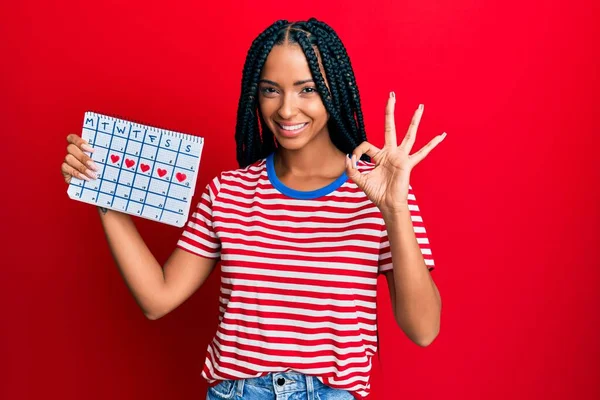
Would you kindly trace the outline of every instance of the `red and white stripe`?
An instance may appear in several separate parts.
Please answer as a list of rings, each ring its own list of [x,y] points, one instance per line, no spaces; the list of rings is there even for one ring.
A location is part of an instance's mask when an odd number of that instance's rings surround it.
[[[279,192],[269,181],[265,158],[245,168],[221,173],[208,184],[178,243],[178,247],[203,257],[221,259],[220,320],[216,335],[209,345],[202,375],[212,385],[223,379],[253,378],[271,372],[292,370],[314,376],[331,387],[351,391],[356,398],[365,398],[370,391],[371,360],[377,349],[376,288],[378,273],[392,269],[390,246],[381,212],[350,179],[333,192],[313,200],[293,199]],[[408,200],[415,233],[427,266],[431,270],[434,264],[422,218],[411,186]],[[360,160],[357,168],[362,172],[369,172],[375,165]]]

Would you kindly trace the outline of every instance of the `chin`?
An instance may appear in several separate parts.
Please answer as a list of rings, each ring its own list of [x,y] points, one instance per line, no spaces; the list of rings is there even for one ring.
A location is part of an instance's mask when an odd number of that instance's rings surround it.
[[[287,150],[298,150],[305,146],[306,142],[307,141],[300,138],[296,138],[292,139],[284,137],[280,137],[276,136],[277,141],[281,147],[285,148]]]

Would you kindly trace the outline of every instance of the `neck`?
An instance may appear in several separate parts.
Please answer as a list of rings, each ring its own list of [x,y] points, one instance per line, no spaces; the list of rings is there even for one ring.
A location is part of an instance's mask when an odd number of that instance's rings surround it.
[[[288,149],[284,148],[280,145],[274,157],[274,165],[277,171],[283,174],[289,174],[300,177],[321,176],[338,176],[342,174],[345,169],[345,159],[346,155],[337,148],[330,139],[329,134],[325,134],[315,138],[300,149]]]

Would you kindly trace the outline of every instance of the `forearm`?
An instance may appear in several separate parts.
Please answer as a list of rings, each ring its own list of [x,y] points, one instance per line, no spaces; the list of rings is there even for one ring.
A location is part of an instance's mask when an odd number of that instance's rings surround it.
[[[428,270],[415,235],[408,205],[406,208],[384,215],[392,257],[394,275],[394,284],[396,296],[394,307],[396,321],[403,331],[414,341],[420,343],[429,343],[436,336],[439,331],[441,308],[441,300],[434,282]]]
[[[120,272],[136,301],[146,316],[151,316],[162,307],[159,303],[160,295],[165,283],[163,270],[143,240],[130,217],[126,214],[99,208],[99,212],[102,223],[111,252]]]

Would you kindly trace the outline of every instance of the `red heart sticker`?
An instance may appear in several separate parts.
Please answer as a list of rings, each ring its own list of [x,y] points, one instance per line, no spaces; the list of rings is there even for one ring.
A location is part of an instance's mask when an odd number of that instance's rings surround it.
[[[128,168],[130,168],[136,163],[133,160],[127,159],[126,158],[125,163]]]
[[[147,172],[149,170],[150,166],[146,164],[142,164],[144,163],[140,164],[140,168],[142,171],[143,172]]]
[[[159,177],[163,177],[167,172],[167,170],[158,168],[157,171],[157,173]]]
[[[118,162],[120,158],[118,155],[113,155],[115,154],[111,155],[111,161],[114,163]]]
[[[177,180],[180,182],[184,181],[186,179],[186,175],[180,172],[179,171],[176,175]]]

